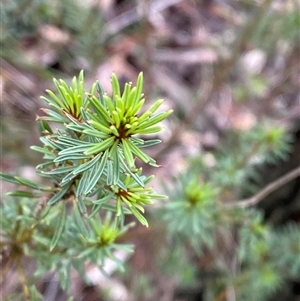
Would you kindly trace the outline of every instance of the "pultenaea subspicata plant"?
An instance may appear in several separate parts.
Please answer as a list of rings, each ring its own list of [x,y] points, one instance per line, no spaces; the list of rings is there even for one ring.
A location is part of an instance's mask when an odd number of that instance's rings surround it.
[[[172,111],[163,112],[154,114],[164,100],[158,100],[145,112],[139,113],[145,101],[142,91],[143,85],[143,76],[141,72],[138,78],[136,87],[132,88],[130,83],[126,84],[122,95],[117,77],[113,74],[112,78],[113,98],[103,93],[101,86],[96,82],[92,87],[90,93],[84,93],[84,86],[83,72],[81,72],[78,79],[74,78],[70,87],[62,80],[54,80],[59,96],[48,90],[49,97],[42,97],[50,105],[51,109],[43,109],[46,116],[38,117],[42,135],[41,139],[45,148],[36,147],[32,148],[43,153],[46,162],[37,167],[38,175],[54,178],[60,189],[48,202],[51,206],[66,195],[72,194],[79,209],[82,214],[87,214],[86,205],[93,205],[92,214],[98,211],[113,198],[116,202],[115,207],[116,216],[122,224],[127,207],[144,226],[148,224],[143,215],[144,209],[143,205],[150,204],[152,199],[159,199],[163,197],[154,193],[151,189],[145,187],[152,177],[145,177],[135,163],[136,157],[153,166],[158,166],[155,161],[140,149],[160,143],[159,139],[145,140],[136,136],[156,133],[161,130],[161,126],[157,124],[168,116]],[[66,129],[53,132],[48,122],[63,123]],[[96,197],[89,201],[88,197]]]
[[[90,261],[101,265],[106,257],[114,258],[120,266],[112,251],[118,249],[130,251],[132,246],[118,244],[118,239],[132,224],[126,224],[125,215],[133,214],[142,225],[149,226],[144,214],[144,207],[155,200],[164,199],[164,195],[157,194],[148,184],[154,176],[145,176],[138,165],[140,161],[157,167],[155,160],[145,153],[143,149],[162,142],[157,139],[145,139],[145,135],[157,133],[163,128],[158,124],[171,114],[172,110],[156,113],[163,101],[158,99],[148,110],[142,110],[145,100],[143,92],[143,73],[139,74],[135,88],[131,83],[126,83],[122,94],[117,76],[113,74],[111,78],[113,92],[111,97],[104,93],[99,83],[95,82],[87,93],[84,88],[84,75],[82,70],[78,78],[74,77],[70,87],[65,81],[53,79],[57,91],[46,90],[48,95],[41,97],[50,107],[41,109],[44,115],[36,117],[43,146],[31,146],[32,149],[43,154],[44,162],[36,167],[37,175],[48,178],[50,186],[35,183],[23,178],[1,173],[2,179],[28,188],[9,192],[11,197],[20,197],[20,202],[12,207],[7,204],[4,211],[13,218],[12,212],[26,211],[28,215],[22,226],[16,221],[21,214],[16,212],[14,222],[5,224],[8,236],[17,231],[26,238],[19,242],[20,253],[28,254],[34,240],[36,240],[36,250],[31,250],[31,254],[41,263],[40,271],[57,269],[61,275],[62,287],[69,288],[68,278],[65,274],[72,266],[79,271],[83,270],[84,261]],[[41,205],[34,209],[34,202],[28,203],[29,198],[43,201]],[[65,252],[63,265],[59,256],[51,256],[56,253]],[[3,243],[2,247],[9,249],[10,245]]]

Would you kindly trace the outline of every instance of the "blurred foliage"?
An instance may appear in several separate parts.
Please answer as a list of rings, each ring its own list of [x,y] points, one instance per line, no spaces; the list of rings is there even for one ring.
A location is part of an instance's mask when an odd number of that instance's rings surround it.
[[[60,34],[65,34],[65,41],[61,41],[62,45],[55,46],[58,51],[56,65],[59,64],[61,69],[70,73],[80,70],[82,68],[82,64],[91,68],[102,59],[103,53],[103,42],[99,34],[104,23],[101,10],[96,6],[88,6],[72,0],[60,1],[28,0],[15,1],[7,0],[1,9],[2,33],[0,43],[2,50],[1,54],[3,58],[21,66],[39,70],[38,66],[33,66],[34,63],[23,52],[25,50],[22,42],[26,44],[26,39],[36,39],[42,26],[45,25],[50,25],[60,30]],[[22,53],[22,60],[17,56]],[[53,42],[59,44],[59,40]]]
[[[299,242],[300,232],[300,226],[292,223],[278,229],[264,223],[263,212],[257,209],[240,208],[226,208],[226,202],[237,197],[250,181],[251,177],[260,177],[253,172],[252,159],[257,158],[265,162],[273,162],[286,159],[290,148],[290,139],[282,127],[261,125],[245,132],[234,133],[234,139],[230,143],[230,150],[224,144],[214,154],[214,166],[209,166],[199,157],[192,158],[190,168],[164,188],[171,201],[156,212],[165,222],[168,235],[176,244],[177,248],[187,249],[191,247],[199,260],[208,256],[214,258],[204,264],[204,270],[217,273],[219,289],[205,272],[199,281],[206,284],[206,300],[218,300],[224,294],[230,293],[230,288],[234,289],[237,300],[265,300],[274,295],[284,281],[297,278],[300,273],[300,246]],[[179,263],[173,262],[173,269],[181,270]],[[165,257],[166,262],[170,261],[171,251]]]

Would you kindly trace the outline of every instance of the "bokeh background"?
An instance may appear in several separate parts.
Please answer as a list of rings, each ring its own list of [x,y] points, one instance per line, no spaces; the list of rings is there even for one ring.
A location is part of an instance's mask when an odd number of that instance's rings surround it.
[[[35,120],[40,108],[45,106],[39,96],[44,94],[45,89],[53,88],[52,78],[62,78],[68,81],[84,69],[87,86],[98,79],[105,91],[110,92],[110,76],[114,71],[122,83],[135,80],[140,71],[144,71],[146,100],[149,104],[159,98],[165,98],[164,109],[172,108],[175,112],[164,123],[164,129],[159,137],[165,142],[149,151],[162,166],[158,171],[145,167],[145,172],[157,174],[154,185],[157,191],[164,192],[161,183],[168,182],[186,169],[191,156],[204,155],[209,165],[212,159],[211,152],[224,143],[232,131],[247,131],[266,118],[272,123],[283,125],[293,137],[294,151],[289,160],[274,167],[262,166],[260,171],[263,175],[260,187],[299,164],[300,135],[299,60],[299,4],[297,0],[133,0],[4,0],[1,5],[1,74],[0,78],[1,150],[0,166],[3,171],[21,175],[37,181],[34,167],[42,159],[28,147],[39,143]],[[164,245],[164,224],[159,224],[147,229],[138,226],[129,239],[137,245],[135,254],[126,259],[126,273],[115,273],[111,279],[104,279],[94,266],[87,267],[93,284],[88,286],[75,274],[72,294],[79,300],[92,301],[108,300],[167,301],[190,301],[200,300],[204,289],[199,280],[199,272],[208,258],[195,261],[191,258],[186,259],[179,254],[163,262],[161,250],[166,253]],[[271,201],[262,202],[262,209],[278,223],[289,220],[300,222],[300,210],[290,210],[290,205],[277,205],[276,196]],[[66,296],[52,274],[46,275],[40,286],[45,301],[66,300]],[[300,300],[299,287],[295,281],[290,287],[289,300]],[[114,299],[105,295],[106,287],[111,287],[122,296]],[[300,201],[299,193],[294,182],[292,205]],[[18,283],[12,280],[4,291],[18,290]]]

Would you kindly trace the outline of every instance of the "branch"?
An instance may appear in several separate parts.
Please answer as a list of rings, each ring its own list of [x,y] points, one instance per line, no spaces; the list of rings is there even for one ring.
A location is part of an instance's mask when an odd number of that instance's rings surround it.
[[[300,167],[297,167],[283,176],[274,181],[269,184],[255,195],[249,198],[231,203],[225,204],[226,209],[227,208],[231,208],[235,207],[239,208],[243,208],[255,205],[265,198],[268,195],[282,186],[296,178],[300,176]]]

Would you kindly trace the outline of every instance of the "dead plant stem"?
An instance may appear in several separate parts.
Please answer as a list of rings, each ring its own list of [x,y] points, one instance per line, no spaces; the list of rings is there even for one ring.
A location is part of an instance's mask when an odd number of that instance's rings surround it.
[[[282,186],[300,176],[300,167],[297,167],[291,171],[269,184],[264,188],[258,192],[258,193],[251,197],[243,200],[225,204],[225,208],[244,208],[255,205],[265,198],[268,195]]]

